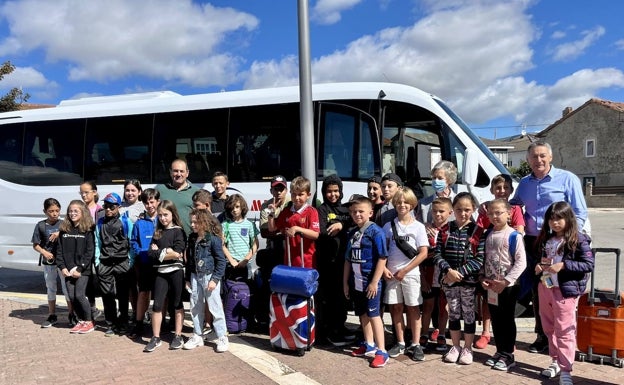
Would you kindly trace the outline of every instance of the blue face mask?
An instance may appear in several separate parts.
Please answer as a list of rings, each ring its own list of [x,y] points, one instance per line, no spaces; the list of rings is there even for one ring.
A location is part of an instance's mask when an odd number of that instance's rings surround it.
[[[447,186],[446,180],[442,179],[433,179],[432,182],[432,186],[435,191],[436,192],[440,192],[444,191]]]

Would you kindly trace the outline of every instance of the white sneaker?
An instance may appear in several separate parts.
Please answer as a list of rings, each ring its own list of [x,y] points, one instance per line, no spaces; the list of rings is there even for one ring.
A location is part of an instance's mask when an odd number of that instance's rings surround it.
[[[183,345],[183,349],[188,350],[190,350],[203,345],[204,340],[203,340],[202,336],[196,335],[198,334],[193,334],[193,336]]]
[[[551,363],[548,368],[544,369],[541,373],[542,376],[549,378],[553,378],[557,377],[560,373],[560,368],[557,362],[553,361]]]
[[[222,336],[217,339],[217,342],[216,351],[220,353],[228,351],[229,345],[228,337],[226,336]]]

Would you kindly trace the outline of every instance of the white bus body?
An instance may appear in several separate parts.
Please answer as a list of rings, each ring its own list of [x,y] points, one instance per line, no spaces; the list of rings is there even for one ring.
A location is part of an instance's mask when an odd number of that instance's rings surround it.
[[[38,257],[30,242],[35,223],[43,218],[43,201],[50,196],[59,199],[64,213],[70,200],[79,199],[79,184],[86,179],[96,181],[100,198],[112,191],[122,194],[122,184],[125,179],[139,179],[145,188],[170,180],[168,168],[175,157],[188,159],[191,183],[212,191],[210,180],[213,172],[222,171],[228,174],[232,188],[241,191],[249,205],[248,219],[257,220],[261,203],[269,197],[269,181],[275,174],[283,175],[289,180],[301,173],[298,86],[183,96],[167,92],[101,97],[64,101],[56,107],[0,113],[0,267],[36,270]],[[313,85],[315,143],[308,144],[315,147],[318,199],[322,200],[319,187],[324,176],[335,173],[344,181],[344,201],[353,193],[366,194],[366,182],[371,176],[394,172],[402,176],[409,186],[424,186],[424,195],[431,194],[428,182],[433,160],[442,158],[454,162],[459,170],[457,191],[470,190],[480,201],[490,198],[489,185],[492,176],[507,172],[500,162],[467,126],[439,99],[413,87],[389,83],[334,83]]]

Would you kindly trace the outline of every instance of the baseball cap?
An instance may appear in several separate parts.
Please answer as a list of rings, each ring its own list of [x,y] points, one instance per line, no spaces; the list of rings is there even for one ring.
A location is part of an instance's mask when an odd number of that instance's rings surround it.
[[[108,194],[107,194],[104,199],[104,202],[117,205],[121,205],[122,203],[122,201],[119,195],[113,192]]]
[[[352,195],[351,195],[348,201],[345,205],[347,207],[355,203],[362,202],[366,200],[370,200],[368,197],[360,194],[354,194]]]
[[[386,180],[394,181],[399,186],[403,186],[403,182],[399,176],[397,174],[393,173],[386,173],[382,178],[382,182]]]
[[[271,181],[271,187],[275,187],[279,185],[281,185],[285,187],[287,187],[287,183],[285,178],[281,175],[277,175],[273,177]]]

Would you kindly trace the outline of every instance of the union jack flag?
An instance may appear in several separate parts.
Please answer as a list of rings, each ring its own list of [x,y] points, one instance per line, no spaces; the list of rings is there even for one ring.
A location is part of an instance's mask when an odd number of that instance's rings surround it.
[[[272,345],[279,348],[291,350],[307,348],[313,344],[315,340],[315,318],[313,297],[303,297],[290,294],[272,293],[270,304],[270,340]]]

